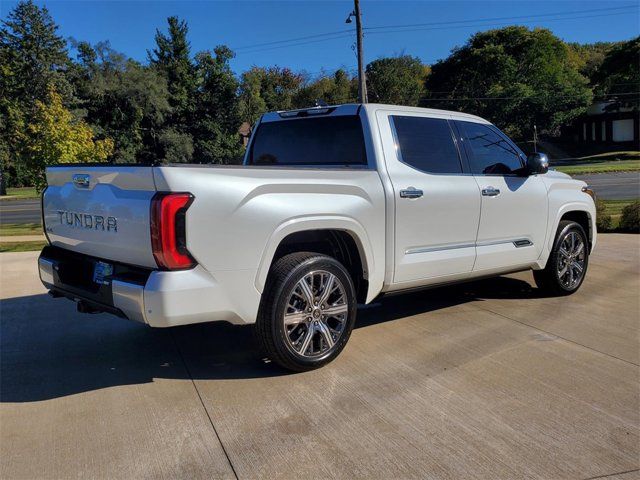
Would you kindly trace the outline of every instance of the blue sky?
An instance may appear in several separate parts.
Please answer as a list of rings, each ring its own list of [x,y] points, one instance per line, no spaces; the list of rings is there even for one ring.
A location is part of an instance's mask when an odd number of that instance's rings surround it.
[[[345,20],[353,6],[353,2],[317,1],[282,2],[278,1],[82,1],[48,0],[35,2],[49,8],[62,36],[94,43],[109,39],[113,48],[141,61],[146,61],[146,50],[153,48],[155,28],[165,28],[167,16],[176,15],[188,21],[193,52],[212,48],[223,43],[238,51],[232,65],[237,73],[254,66],[280,65],[315,73],[324,69],[332,71],[339,67],[353,68],[357,64],[353,49],[355,23],[345,24]],[[472,33],[507,24],[547,27],[564,40],[581,43],[626,40],[640,34],[638,0],[602,1],[374,1],[362,0],[364,27],[392,27],[369,30],[365,36],[365,58],[368,62],[378,57],[405,53],[417,56],[427,63],[446,57],[452,48],[465,42]],[[4,18],[17,2],[0,0],[0,17]],[[285,44],[271,42],[313,36]],[[337,31],[336,35],[314,36]],[[416,25],[409,27],[395,27],[401,25]]]

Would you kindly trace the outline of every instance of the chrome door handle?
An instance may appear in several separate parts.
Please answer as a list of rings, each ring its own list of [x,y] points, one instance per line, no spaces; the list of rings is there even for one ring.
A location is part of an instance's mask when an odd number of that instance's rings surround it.
[[[485,196],[497,196],[500,194],[500,190],[494,187],[490,186],[482,189],[482,195]]]
[[[400,193],[400,197],[403,198],[418,198],[423,196],[423,191],[412,187],[409,187],[409,188],[401,190]]]

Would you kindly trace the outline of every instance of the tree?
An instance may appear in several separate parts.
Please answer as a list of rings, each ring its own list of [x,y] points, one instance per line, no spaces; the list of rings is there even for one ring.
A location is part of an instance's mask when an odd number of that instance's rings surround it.
[[[93,130],[83,121],[74,121],[72,114],[63,106],[61,96],[56,92],[55,87],[50,86],[48,90],[48,98],[44,101],[36,100],[33,119],[27,126],[22,138],[25,146],[26,164],[33,185],[39,190],[43,188],[46,182],[44,172],[45,166],[62,163],[105,162],[113,150],[113,143],[111,139],[95,140]]]
[[[617,44],[612,42],[598,42],[591,44],[568,43],[569,51],[570,61],[578,70],[582,75],[591,80],[596,71],[600,68],[607,53]]]
[[[167,83],[163,75],[154,68],[145,67],[113,50],[106,41],[95,46],[78,44],[79,58],[74,69],[74,84],[83,100],[82,104],[86,112],[86,119],[98,134],[112,138],[114,142],[114,151],[111,159],[118,163],[153,163],[160,159],[167,148],[173,149],[172,141],[183,143],[184,136],[175,136],[176,131],[164,132],[167,127],[167,120],[171,112]],[[185,153],[193,152],[193,148],[186,148]],[[192,140],[188,139],[187,143],[193,144]],[[180,150],[179,144],[174,146]]]
[[[606,54],[601,64],[591,78],[597,95],[604,95],[615,102],[608,108],[613,109],[623,106],[638,108],[640,103],[640,97],[637,92],[640,85],[640,36],[626,42],[622,42],[612,47]]]
[[[196,72],[198,80],[198,85],[192,129],[194,140],[194,158],[201,163],[233,163],[241,154],[242,148],[239,140],[238,129],[241,123],[239,101],[237,95],[238,83],[228,62],[233,58],[233,53],[227,46],[217,46],[213,55],[209,52],[201,52],[196,55]]]
[[[366,73],[369,95],[374,102],[400,105],[417,106],[424,92],[424,84],[428,71],[418,58],[407,55],[377,59],[366,66]]]
[[[7,15],[0,28],[0,163],[3,175],[9,184],[19,185],[26,181],[21,172],[25,172],[23,147],[19,139],[27,123],[31,121],[36,109],[36,100],[46,100],[48,86],[53,84],[67,102],[72,99],[72,90],[65,76],[69,63],[65,42],[57,33],[57,27],[46,8],[34,5],[32,1],[22,1]]]
[[[240,104],[242,120],[254,124],[260,116],[267,111],[292,109],[294,102],[294,98],[303,84],[304,79],[302,75],[287,68],[273,67],[265,68],[253,66],[249,71],[243,73],[240,88]]]
[[[191,49],[187,38],[188,32],[188,27],[185,21],[173,16],[168,18],[168,35],[156,30],[155,36],[156,48],[147,53],[152,67],[156,69],[166,80],[169,94],[169,104],[171,108],[171,112],[165,122],[165,127],[168,131],[159,135],[164,139],[158,145],[162,149],[156,153],[158,157],[167,161],[178,161],[187,162],[191,161],[193,152],[193,139],[190,131],[190,122],[195,109],[194,101],[197,84],[195,67],[191,59]]]
[[[170,104],[173,110],[171,122],[174,126],[186,126],[190,114],[193,110],[193,100],[197,82],[195,68],[191,59],[191,48],[187,38],[188,28],[186,21],[177,19],[179,17],[172,16],[167,19],[168,25],[168,36],[156,29],[155,41],[157,46],[148,54],[151,65],[157,69],[166,79],[169,92]]]
[[[557,133],[560,127],[582,113],[591,102],[592,94],[587,80],[571,62],[567,45],[546,29],[529,30],[525,27],[514,26],[475,34],[462,48],[456,48],[448,58],[433,65],[426,84],[430,94],[424,103],[428,106],[436,106],[478,114],[491,120],[517,139],[529,138],[535,124],[542,133]]]
[[[358,87],[356,79],[350,77],[346,71],[342,69],[337,69],[333,75],[324,75],[314,80],[308,80],[298,91],[295,95],[292,103],[294,108],[298,108],[313,107],[318,100],[323,101],[329,105],[332,105],[357,101],[357,91]]]

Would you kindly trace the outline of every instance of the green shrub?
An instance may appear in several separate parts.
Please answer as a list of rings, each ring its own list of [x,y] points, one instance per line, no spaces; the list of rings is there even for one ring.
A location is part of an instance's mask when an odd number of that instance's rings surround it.
[[[625,231],[634,232],[640,232],[640,199],[623,208],[620,221],[620,229]]]
[[[600,199],[595,201],[596,211],[596,219],[597,231],[602,232],[610,230],[612,225],[612,219],[611,215],[607,213],[606,205],[604,201]]]

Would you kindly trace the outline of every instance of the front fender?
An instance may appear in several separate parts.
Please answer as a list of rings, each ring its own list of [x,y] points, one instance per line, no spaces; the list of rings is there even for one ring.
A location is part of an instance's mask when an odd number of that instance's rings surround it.
[[[595,206],[590,197],[584,200],[571,201],[563,204],[555,209],[555,216],[550,211],[547,240],[538,262],[538,268],[544,268],[550,255],[555,239],[557,230],[560,222],[565,215],[570,212],[585,212],[588,217],[591,231],[586,233],[590,235],[591,251],[595,248],[597,234],[596,221]]]

